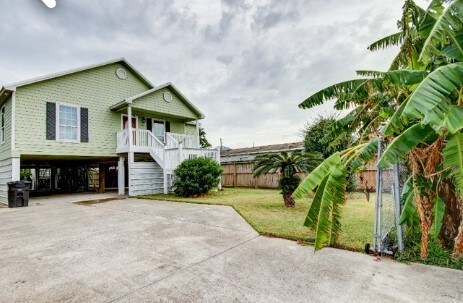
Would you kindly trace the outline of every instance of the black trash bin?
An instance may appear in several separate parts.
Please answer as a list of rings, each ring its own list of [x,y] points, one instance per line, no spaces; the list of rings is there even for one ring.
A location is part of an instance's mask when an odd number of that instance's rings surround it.
[[[30,181],[16,181],[12,182],[8,182],[8,205],[10,208],[19,207],[27,207],[28,205],[29,199],[29,195],[31,183]]]

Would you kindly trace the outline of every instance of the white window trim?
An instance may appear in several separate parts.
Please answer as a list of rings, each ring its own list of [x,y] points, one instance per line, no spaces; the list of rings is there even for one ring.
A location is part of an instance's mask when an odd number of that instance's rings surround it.
[[[2,145],[5,143],[6,135],[6,117],[6,106],[4,103],[4,105],[0,107],[0,127],[1,132],[0,145]],[[1,116],[2,110],[4,113],[3,117]],[[3,130],[2,127],[2,122],[3,124]],[[1,119],[5,120],[5,121],[2,121]]]
[[[127,121],[128,119],[128,115],[126,114],[121,114],[121,130],[125,130],[123,128],[123,117],[127,117]],[[131,117],[136,119],[136,129],[140,128],[139,127],[139,121],[138,116],[134,115],[131,115],[133,116]]]
[[[56,141],[61,142],[76,143],[80,143],[81,123],[81,121],[80,106],[71,104],[63,103],[58,103],[57,101],[56,106],[56,131],[55,129],[56,135]],[[76,108],[77,112],[77,139],[75,140],[61,139],[60,137],[59,124],[60,106],[64,106]]]

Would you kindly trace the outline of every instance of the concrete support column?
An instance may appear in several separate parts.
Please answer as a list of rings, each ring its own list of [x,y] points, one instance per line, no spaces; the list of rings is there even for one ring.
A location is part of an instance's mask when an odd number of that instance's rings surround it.
[[[99,193],[105,193],[105,163],[100,163],[99,166]]]
[[[20,158],[18,157],[14,157],[16,158],[11,158],[12,164],[12,180],[10,181],[20,181]]]
[[[53,166],[52,168],[51,166],[51,188],[52,190],[56,189],[57,179],[57,168]]]
[[[167,174],[165,170],[163,170],[164,183],[163,184],[164,194],[168,194],[168,189]]]
[[[131,179],[131,171],[134,161],[134,154],[133,152],[129,152],[128,155],[128,190],[128,195],[131,196],[132,196]]]
[[[118,194],[121,195],[125,195],[125,164],[124,166],[125,158],[123,157],[119,157],[118,166]]]

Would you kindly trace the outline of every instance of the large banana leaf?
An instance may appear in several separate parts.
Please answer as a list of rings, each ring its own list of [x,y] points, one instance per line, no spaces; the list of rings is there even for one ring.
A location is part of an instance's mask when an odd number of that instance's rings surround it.
[[[433,126],[441,127],[446,116],[449,110],[450,103],[449,96],[456,91],[455,90],[460,88],[463,82],[463,63],[461,62],[440,67],[430,74],[423,80],[412,94],[404,109],[403,114],[412,118],[423,119],[423,123],[427,122]]]
[[[383,168],[387,168],[392,165],[398,162],[402,157],[408,153],[421,142],[425,141],[425,139],[435,134],[434,130],[428,125],[424,125],[417,123],[406,130],[399,136],[395,138],[392,142],[386,149],[381,157],[377,167]]]
[[[292,195],[292,197],[298,199],[302,198],[306,196],[311,192],[318,186],[319,186],[325,177],[330,174],[334,167],[341,163],[341,158],[338,151],[336,153],[326,159],[316,168],[300,183],[298,187]]]
[[[377,154],[379,137],[376,137],[373,139],[360,149],[356,154],[356,156],[351,163],[350,167],[352,171],[355,171],[364,164],[373,159],[376,154]]]
[[[329,176],[327,175],[323,180],[318,187],[315,195],[311,204],[311,206],[307,215],[304,225],[310,228],[314,228],[315,230],[316,225],[317,225],[321,202],[323,195],[323,191],[324,191],[326,187],[326,183]]]
[[[455,133],[463,128],[463,107],[456,105],[451,105],[448,113],[444,122],[444,126],[447,128],[450,133]]]
[[[454,38],[449,45],[444,48],[441,53],[444,56],[459,61],[463,61],[463,33],[460,33],[456,35],[455,34]]]
[[[406,99],[395,112],[393,116],[391,118],[382,133],[386,136],[390,136],[397,132],[401,131],[405,128],[409,121],[405,115],[403,115],[403,111],[409,99]]]
[[[401,225],[406,224],[409,228],[413,228],[419,226],[419,222],[420,218],[418,216],[417,210],[414,203],[414,194],[415,196],[413,185],[413,178],[414,177],[410,176],[404,185],[402,192],[401,199],[403,204],[403,208],[400,216],[399,223]]]
[[[431,59],[433,54],[439,53],[438,49],[441,44],[446,44],[448,39],[452,44],[453,42],[462,56],[463,54],[463,50],[454,33],[460,31],[463,27],[463,0],[453,0],[445,9],[436,21],[423,46],[419,59],[419,61],[429,62]]]
[[[356,71],[357,75],[366,77],[381,78],[390,82],[394,84],[402,86],[406,86],[420,83],[429,74],[427,71],[419,70],[411,70],[404,69],[400,70],[394,70],[385,72],[366,70],[360,70]]]
[[[345,186],[346,182],[343,171],[342,164],[339,164],[333,168],[327,179],[325,188],[323,191],[316,230],[315,245],[315,250],[323,248],[326,244],[330,244],[332,240],[334,240],[339,233],[340,229],[339,221],[340,211],[340,204],[343,204],[345,200]],[[335,225],[332,225],[334,221]]]
[[[433,222],[429,233],[432,237],[433,239],[437,240],[437,237],[438,239],[443,224],[443,220],[445,211],[445,204],[444,200],[438,197],[435,197],[433,201],[434,205],[432,210],[433,216]]]
[[[443,151],[444,161],[443,163],[444,169],[448,169],[453,180],[456,188],[459,193],[460,197],[463,198],[463,134],[457,133],[450,138],[445,147]]]
[[[340,171],[335,173],[340,173],[336,178],[337,185],[336,190],[334,194],[336,198],[333,200],[332,213],[332,222],[330,242],[328,243],[332,244],[336,243],[340,235],[341,229],[342,206],[346,203],[345,196],[345,192],[347,183],[347,179],[345,177],[345,173],[346,171],[344,166],[340,165],[334,169]]]
[[[403,39],[403,35],[401,31],[397,33],[393,34],[385,37],[371,44],[368,48],[368,50],[373,51],[379,50],[380,49],[384,49],[392,46],[396,46],[401,44]]]
[[[323,89],[312,95],[299,104],[299,108],[307,109],[324,103],[325,101],[344,96],[358,90],[360,88],[369,80],[367,79],[356,79],[352,80],[343,82],[335,84]],[[366,96],[368,95],[365,90],[363,92]]]

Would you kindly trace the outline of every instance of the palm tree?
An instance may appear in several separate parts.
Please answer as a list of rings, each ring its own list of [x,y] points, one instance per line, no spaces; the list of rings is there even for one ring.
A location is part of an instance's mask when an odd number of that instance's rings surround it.
[[[253,172],[255,177],[261,176],[271,172],[278,172],[280,176],[279,185],[282,192],[285,207],[295,207],[295,201],[291,196],[299,184],[301,179],[295,174],[302,172],[310,172],[322,162],[323,158],[322,154],[315,152],[305,153],[297,151],[290,153],[284,151],[277,154],[267,154],[256,156]]]
[[[300,197],[317,188],[305,225],[316,230],[315,250],[335,242],[340,229],[340,209],[344,203],[345,175],[348,167],[357,169],[373,158],[377,150],[378,136],[382,136],[388,145],[379,161],[379,167],[387,167],[399,161],[405,161],[412,175],[403,190],[404,209],[400,221],[412,226],[417,213],[420,219],[419,226],[421,230],[421,256],[426,259],[429,237],[448,247],[453,247],[455,256],[463,256],[463,219],[461,214],[463,195],[463,35],[463,0],[444,1],[432,0],[427,9],[422,9],[411,0],[406,0],[403,9],[403,16],[399,23],[399,31],[372,44],[369,49],[373,51],[391,46],[400,46],[400,50],[388,71],[358,71],[361,78],[332,85],[310,96],[300,104],[300,108],[311,108],[335,98],[335,109],[351,109],[346,117],[338,121],[331,136],[336,136],[344,129],[355,130],[359,139],[356,145],[335,153],[318,166],[299,186],[292,196]]]

